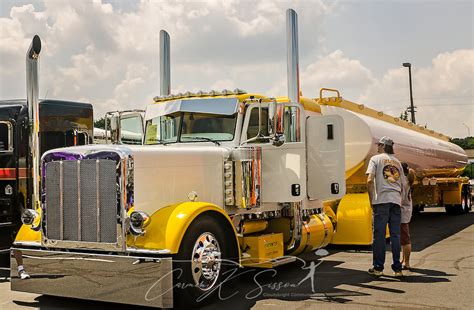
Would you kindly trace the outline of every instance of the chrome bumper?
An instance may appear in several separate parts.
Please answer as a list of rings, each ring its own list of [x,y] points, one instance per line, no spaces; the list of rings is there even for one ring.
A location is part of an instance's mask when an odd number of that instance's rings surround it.
[[[173,308],[172,259],[168,257],[164,258],[156,258],[144,257],[64,252],[16,248],[12,248],[11,257],[11,290],[57,296],[119,303],[167,308]],[[24,280],[19,279],[17,272],[17,263],[13,255],[13,250],[21,250],[24,268],[32,278]]]

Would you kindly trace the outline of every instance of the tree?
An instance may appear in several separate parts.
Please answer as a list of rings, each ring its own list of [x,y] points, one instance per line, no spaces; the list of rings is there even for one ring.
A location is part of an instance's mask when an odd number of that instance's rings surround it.
[[[405,110],[401,113],[400,118],[401,119],[407,121],[408,121],[408,114],[407,110]]]
[[[466,137],[464,138],[453,138],[449,141],[459,146],[464,149],[474,149],[474,137]]]
[[[464,138],[452,138],[450,141],[455,144],[466,150],[469,149],[474,149],[474,137],[468,137]],[[468,164],[463,173],[462,176],[466,176],[473,180],[474,176],[474,163],[469,163],[471,164]]]
[[[101,118],[100,118],[94,121],[94,128],[106,129],[105,128],[105,118],[103,117]]]

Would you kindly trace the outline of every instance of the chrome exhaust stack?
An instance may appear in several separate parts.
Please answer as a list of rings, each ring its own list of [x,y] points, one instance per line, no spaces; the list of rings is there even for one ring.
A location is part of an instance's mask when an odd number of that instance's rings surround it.
[[[292,9],[288,9],[286,13],[287,50],[287,75],[288,97],[290,102],[295,103],[300,103],[299,61],[298,46],[298,24],[297,13]],[[286,247],[286,253],[290,254],[298,249],[301,243],[303,226],[302,211],[302,202],[297,202],[295,203],[291,203],[290,206],[292,217],[292,229],[291,238]]]
[[[298,38],[298,22],[297,13],[292,9],[288,9],[286,13],[287,46],[287,75],[288,97],[291,102],[295,103],[299,103],[300,95],[299,65]]]
[[[39,106],[38,65],[38,61],[41,48],[41,41],[39,36],[35,35],[33,38],[26,55],[26,75],[27,99],[29,122],[29,138],[30,158],[28,167],[32,174],[32,187],[31,185],[32,190],[30,204],[33,209],[39,208],[40,198],[40,152],[39,129]]]
[[[170,37],[168,33],[164,30],[160,30],[160,96],[165,96],[170,95],[171,91],[170,78]]]

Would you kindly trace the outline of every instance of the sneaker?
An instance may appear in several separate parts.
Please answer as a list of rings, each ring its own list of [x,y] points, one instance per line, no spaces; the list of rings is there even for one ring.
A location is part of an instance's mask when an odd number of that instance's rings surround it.
[[[19,271],[18,274],[20,278],[21,279],[23,280],[31,278],[30,277],[30,275],[23,269]]]
[[[383,275],[383,271],[378,270],[373,267],[369,269],[368,272],[369,274],[374,275],[378,277],[382,276]]]
[[[399,271],[394,271],[394,276],[397,277],[403,277],[403,274],[401,270],[397,270]]]

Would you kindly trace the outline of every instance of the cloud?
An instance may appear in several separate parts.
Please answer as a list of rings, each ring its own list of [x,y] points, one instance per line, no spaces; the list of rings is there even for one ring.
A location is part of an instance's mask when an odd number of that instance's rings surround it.
[[[304,69],[301,75],[302,89],[307,93],[313,97],[319,95],[319,89],[323,87],[334,88],[343,90],[343,96],[349,98],[354,96],[369,85],[376,82],[370,70],[365,67],[358,60],[347,58],[341,50],[337,50],[324,57],[320,57],[316,62],[309,65]]]
[[[414,101],[417,107],[416,120],[418,124],[425,125],[429,128],[454,137],[464,137],[467,133],[466,125],[474,131],[474,99],[473,95],[474,77],[474,50],[466,50],[462,49],[437,55],[432,61],[430,66],[419,68],[412,68]],[[409,95],[408,73],[406,68],[398,68],[390,69],[380,78],[376,78],[369,68],[356,59],[349,58],[339,49],[324,56],[314,57],[316,59],[305,67],[300,68],[300,82],[303,95],[312,98],[319,97],[319,90],[323,87],[339,89],[344,99],[371,107],[397,117],[407,108],[410,102]],[[268,94],[275,94],[286,95],[286,72],[269,89]]]
[[[461,137],[467,134],[465,124],[474,130],[474,99],[473,95],[474,79],[474,50],[467,50],[463,49],[437,55],[432,61],[431,66],[419,68],[412,67],[412,78],[414,103],[417,107],[416,120],[418,124],[425,125],[434,130],[456,137]],[[367,86],[365,92],[361,92],[358,101],[378,109],[386,111],[397,117],[410,104],[409,93],[408,73],[406,68],[390,69],[382,78]]]
[[[341,50],[327,51],[322,25],[326,16],[337,12],[340,6],[322,0],[304,1],[266,1],[212,0],[205,3],[184,1],[155,1],[143,0],[132,5],[110,1],[68,1],[44,0],[43,3],[12,7],[0,20],[0,98],[25,98],[25,53],[33,34],[39,34],[43,42],[40,70],[40,97],[58,98],[72,100],[85,100],[94,103],[96,118],[110,109],[143,108],[159,92],[158,69],[158,40],[160,29],[166,29],[171,36],[172,91],[178,92],[240,87],[250,92],[259,92],[272,96],[286,95],[285,9],[292,6],[299,14],[299,28],[302,90],[305,96],[317,97],[321,87],[339,88],[345,98],[397,115],[409,104],[406,68],[389,69],[381,78],[376,78],[368,64],[352,58]],[[435,56],[431,65],[424,68],[413,68],[415,103],[418,107],[417,119],[432,128],[454,136],[464,134],[466,130],[461,122],[466,122],[474,130],[472,111],[472,106],[473,72],[473,50],[457,50]],[[433,105],[456,103],[451,107]]]
[[[101,115],[113,104],[114,108],[129,107],[139,108],[141,101],[145,106],[158,92],[158,35],[160,29],[165,29],[171,34],[172,64],[172,89],[178,91],[218,88],[231,88],[237,86],[257,91],[268,89],[275,72],[285,58],[284,40],[285,34],[285,8],[294,7],[300,14],[300,23],[317,25],[332,7],[319,0],[293,2],[289,1],[268,2],[232,1],[215,0],[206,2],[172,1],[151,1],[143,0],[133,5],[119,4],[114,1],[67,1],[45,0],[41,3],[13,7],[0,20],[0,98],[20,98],[25,96],[24,54],[34,34],[39,34],[43,43],[40,70],[40,97],[59,98],[71,100],[88,100],[94,104],[96,116]],[[242,68],[248,68],[250,74],[243,73]]]

